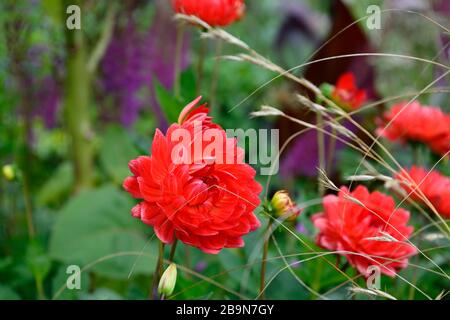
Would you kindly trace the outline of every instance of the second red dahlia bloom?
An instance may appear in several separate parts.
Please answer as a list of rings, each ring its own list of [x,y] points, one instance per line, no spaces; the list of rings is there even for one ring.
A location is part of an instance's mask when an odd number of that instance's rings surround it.
[[[340,76],[331,94],[332,98],[345,110],[355,110],[359,108],[366,100],[366,94],[365,90],[357,89],[355,78],[352,72],[347,72]]]
[[[193,15],[203,20],[212,26],[226,26],[241,18],[243,16],[245,8],[244,0],[172,0],[173,7],[176,12],[188,15]]]
[[[407,225],[410,215],[408,211],[403,209],[396,209],[393,198],[379,192],[370,193],[365,186],[359,186],[351,193],[346,187],[342,187],[337,195],[326,195],[323,200],[323,212],[316,214],[312,217],[313,223],[319,230],[317,241],[318,245],[329,250],[338,251],[348,251],[341,254],[346,256],[350,264],[356,268],[361,274],[366,275],[368,267],[372,265],[379,267],[382,273],[393,277],[401,268],[406,267],[410,256],[416,253],[416,249],[405,241],[412,233],[413,227]],[[380,230],[397,241],[373,240],[383,235]]]
[[[450,178],[442,175],[437,171],[429,171],[421,167],[412,166],[410,170],[404,170],[397,175],[396,178],[400,183],[403,189],[409,194],[412,199],[420,203],[424,203],[424,199],[421,197],[422,195],[426,197],[440,214],[449,218],[450,218]],[[419,194],[419,189],[423,193]]]
[[[201,96],[183,109],[180,115],[178,124],[172,124],[165,135],[157,129],[153,140],[151,156],[142,156],[129,162],[129,166],[133,176],[126,178],[123,185],[128,192],[143,201],[132,209],[132,215],[153,227],[158,238],[165,243],[172,243],[176,238],[187,244],[198,248],[207,253],[217,254],[222,248],[235,248],[244,246],[243,236],[259,227],[260,223],[253,212],[260,203],[258,195],[263,188],[255,180],[255,170],[244,162],[244,151],[238,147],[236,139],[227,138],[224,129],[213,123],[205,106],[196,107]],[[215,148],[211,148],[212,142]]]
[[[445,114],[443,111],[436,107],[428,106],[422,106],[419,102],[415,101],[407,105],[407,102],[401,102],[393,106],[390,111],[384,114],[383,119],[379,121],[380,125],[377,131],[379,135],[383,136],[393,141],[410,141],[421,142],[427,144],[431,150],[438,154],[443,155],[447,153],[450,149],[450,115]]]

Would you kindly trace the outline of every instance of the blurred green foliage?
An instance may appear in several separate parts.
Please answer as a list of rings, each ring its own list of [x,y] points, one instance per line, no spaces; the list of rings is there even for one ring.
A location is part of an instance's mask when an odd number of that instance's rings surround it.
[[[65,124],[63,110],[58,111],[58,126],[45,128],[41,119],[35,118],[29,123],[23,111],[27,88],[21,87],[17,67],[19,59],[38,78],[51,75],[57,62],[55,57],[67,58],[62,15],[63,5],[60,0],[43,0],[30,11],[30,1],[1,1],[0,7],[0,165],[13,163],[19,166],[19,178],[14,181],[0,180],[0,299],[147,299],[157,255],[157,246],[153,230],[130,216],[130,211],[136,202],[120,188],[123,180],[129,174],[128,161],[142,154],[148,154],[157,120],[150,108],[145,108],[136,122],[128,128],[101,119],[102,107],[94,98],[89,106],[89,115],[93,120],[92,146],[94,154],[91,186],[80,190],[74,188],[76,176],[71,154],[71,139]],[[328,297],[339,299],[348,298],[348,286],[338,286],[356,274],[352,268],[345,268],[345,276],[335,270],[334,265],[345,265],[334,256],[312,259],[312,251],[322,251],[313,242],[315,231],[310,220],[310,215],[322,210],[319,203],[305,209],[299,220],[305,231],[300,232],[288,224],[289,232],[280,228],[275,233],[277,245],[271,245],[267,276],[272,281],[265,296],[276,299],[317,299],[296,277],[315,290],[323,293],[333,290]],[[216,256],[206,255],[198,250],[179,244],[174,258],[181,266],[174,294],[174,299],[219,299],[254,298],[258,295],[262,228],[246,237],[246,245],[242,250],[226,249]],[[257,66],[221,59],[216,100],[220,105],[212,111],[216,121],[226,128],[272,127],[273,120],[249,119],[248,114],[263,104],[279,104],[277,90],[287,85],[281,78],[249,96],[257,88],[275,75]],[[227,30],[247,42],[255,50],[288,68],[301,63],[315,50],[311,43],[293,42],[279,53],[275,46],[277,33],[287,12],[280,11],[278,1],[266,0],[249,0],[247,16]],[[394,18],[381,32],[386,34],[379,43],[380,51],[433,58],[436,53],[435,37],[438,30],[422,19],[410,15],[406,18]],[[392,96],[421,89],[433,79],[435,70],[422,64],[395,59],[373,59],[378,81],[377,86],[382,96]],[[157,80],[152,81],[156,99],[169,123],[176,122],[180,109],[197,95],[196,70],[201,41],[197,31],[191,31],[191,65],[181,74],[181,95],[177,97]],[[434,298],[450,283],[442,284],[442,277],[431,272],[436,268],[428,261],[421,258],[421,268],[408,268],[403,274]],[[316,180],[304,178],[295,179],[276,176],[272,180],[269,192],[282,188],[295,189],[296,201],[301,204],[318,197]],[[86,1],[89,9],[85,14],[84,35],[91,46],[101,34],[101,21],[108,6],[109,1]],[[338,167],[340,180],[353,174],[361,159],[360,155],[348,148],[339,153]],[[397,298],[424,298],[401,280],[382,277],[382,286]],[[442,239],[432,243],[420,239],[434,261],[448,271],[448,249],[436,250],[432,247],[449,246]],[[66,267],[73,264],[83,268],[80,291],[64,289],[67,278]],[[214,43],[208,42],[204,73],[205,86],[210,83],[215,65]],[[153,2],[149,1],[135,13],[143,28],[148,28],[154,16]],[[413,148],[397,149],[393,145],[393,155],[404,165],[412,164]],[[37,63],[25,57],[28,49],[35,45],[49,48]],[[303,1],[328,21],[328,2]],[[448,109],[449,95],[431,95],[422,96],[423,102],[436,103]],[[363,15],[367,1],[346,1],[356,18]],[[422,150],[423,165],[429,166],[438,159]],[[449,161],[438,164],[437,168],[449,176]],[[30,234],[27,212],[32,214],[34,234]],[[225,46],[222,54],[233,54],[235,49]],[[33,108],[40,109],[40,100],[31,100]],[[416,229],[428,222],[417,218]],[[368,33],[375,43],[381,36]],[[211,97],[208,90],[204,89],[205,102]],[[233,111],[229,111],[245,99],[249,99]],[[322,27],[321,36],[325,36],[329,30]],[[257,177],[264,186],[267,177]],[[94,94],[98,83],[92,81]],[[357,282],[364,286],[363,278]],[[407,15],[394,13],[400,17]]]

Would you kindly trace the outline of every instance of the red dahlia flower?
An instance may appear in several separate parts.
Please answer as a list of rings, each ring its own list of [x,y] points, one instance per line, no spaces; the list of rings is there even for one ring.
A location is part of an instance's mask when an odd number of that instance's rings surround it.
[[[226,26],[241,18],[243,16],[245,8],[244,0],[172,0],[172,4],[175,11],[183,14],[196,16],[212,26]]]
[[[357,88],[355,78],[352,72],[347,72],[340,76],[332,93],[332,97],[335,102],[344,109],[349,110],[355,110],[359,108],[366,100],[366,94],[365,90],[361,90]]]
[[[379,192],[370,193],[365,186],[359,186],[351,193],[346,187],[342,187],[337,195],[326,195],[323,201],[324,212],[313,215],[312,219],[314,224],[319,230],[317,241],[318,245],[329,250],[346,251],[341,254],[347,257],[350,264],[355,267],[362,275],[367,275],[367,268],[372,265],[380,267],[380,272],[393,277],[399,269],[406,267],[410,256],[416,253],[416,249],[405,241],[412,233],[413,227],[407,226],[410,214],[406,209],[396,209],[393,198]]]
[[[153,227],[158,238],[165,243],[172,243],[176,238],[205,252],[216,254],[223,248],[243,247],[244,243],[242,236],[258,228],[261,224],[253,212],[260,202],[258,196],[262,188],[255,180],[255,170],[244,162],[244,151],[238,147],[236,139],[227,138],[224,129],[213,123],[205,105],[195,108],[201,96],[184,108],[180,115],[178,124],[172,124],[165,135],[157,129],[153,140],[151,156],[142,156],[129,162],[129,166],[133,176],[126,178],[122,186],[134,197],[144,200],[132,209],[132,215]]]
[[[419,102],[415,101],[406,106],[407,102],[402,102],[393,106],[391,110],[384,114],[384,118],[380,121],[380,126],[377,130],[378,134],[387,138],[393,141],[397,140],[402,141],[413,141],[425,143],[437,154],[444,155],[450,150],[450,116],[441,111],[439,108],[430,106],[422,106]]]
[[[421,167],[412,166],[410,170],[404,170],[395,177],[400,182],[402,187],[410,196],[414,200],[423,204],[424,202],[419,191],[426,197],[440,214],[449,218],[450,218],[450,178],[442,175],[437,171],[429,171]]]

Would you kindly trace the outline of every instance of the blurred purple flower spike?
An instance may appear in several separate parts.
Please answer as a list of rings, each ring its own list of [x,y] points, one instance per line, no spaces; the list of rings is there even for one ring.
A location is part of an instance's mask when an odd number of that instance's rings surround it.
[[[115,36],[110,43],[101,65],[103,75],[101,85],[106,94],[110,94],[114,100],[114,115],[119,115],[120,122],[126,126],[130,126],[136,119],[140,110],[148,106],[152,108],[157,118],[161,129],[167,126],[167,122],[156,99],[153,84],[153,79],[157,79],[166,89],[171,89],[174,81],[175,40],[177,31],[176,24],[172,18],[173,14],[169,6],[161,2],[156,2],[156,9],[151,27],[144,31],[140,30],[131,12],[126,12],[128,21],[125,26],[115,31]],[[189,46],[189,39],[185,36],[183,46],[181,65],[182,69],[186,68],[189,64],[188,50]],[[145,91],[146,95],[142,96]]]
[[[49,76],[40,81],[39,90],[34,93],[34,100],[38,103],[33,111],[35,115],[39,116],[43,119],[44,123],[47,128],[51,128],[55,127],[56,123],[57,114],[61,101],[60,93],[60,89],[56,82],[54,78]]]

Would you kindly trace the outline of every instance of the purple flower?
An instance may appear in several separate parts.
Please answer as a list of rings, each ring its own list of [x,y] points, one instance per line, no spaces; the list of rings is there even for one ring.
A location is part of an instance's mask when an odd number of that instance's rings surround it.
[[[166,89],[171,89],[174,81],[174,68],[177,27],[172,18],[173,13],[167,6],[157,2],[155,16],[150,28],[141,31],[138,24],[133,18],[132,12],[126,12],[126,24],[122,27],[117,27],[114,37],[111,41],[101,65],[102,77],[100,84],[106,94],[113,97],[112,106],[112,115],[118,115],[120,121],[127,126],[131,125],[136,119],[140,110],[146,107],[151,107],[158,118],[159,125],[164,127],[167,123],[155,97],[153,80],[157,79]],[[183,46],[181,68],[187,67],[189,63],[188,50],[189,41],[185,36]]]
[[[203,261],[200,261],[195,265],[194,269],[195,271],[200,273],[204,271],[207,267],[207,262],[206,262],[202,260]]]
[[[295,228],[297,232],[301,234],[308,235],[308,232],[304,225],[300,222],[299,222],[296,224],[296,228]]]
[[[294,269],[296,269],[300,267],[301,263],[302,262],[296,259],[292,259],[289,261],[289,265]]]

